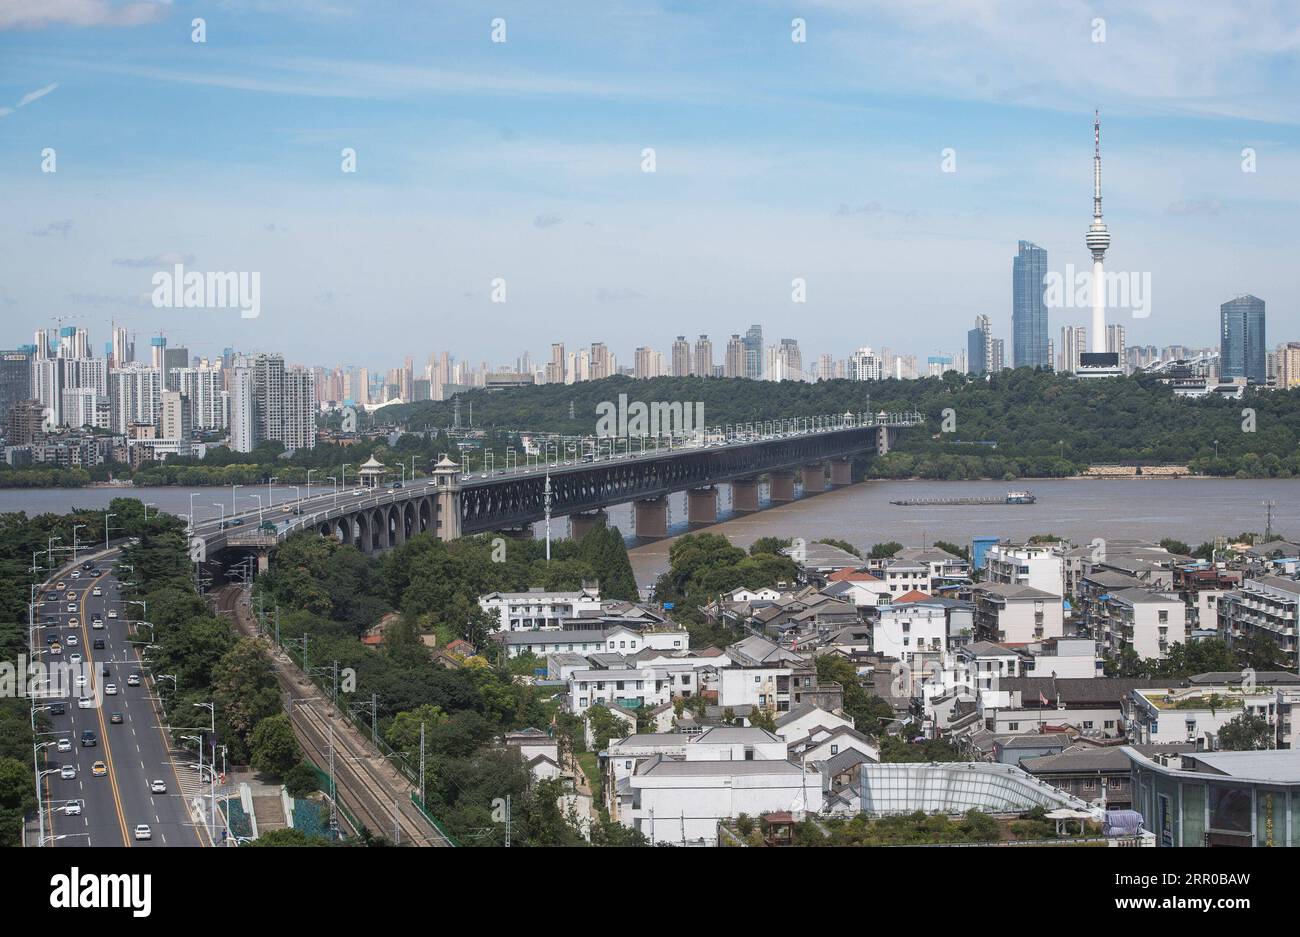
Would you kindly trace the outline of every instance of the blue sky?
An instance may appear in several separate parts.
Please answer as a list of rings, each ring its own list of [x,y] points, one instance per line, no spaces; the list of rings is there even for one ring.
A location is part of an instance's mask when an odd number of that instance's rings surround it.
[[[798,337],[806,357],[882,345],[921,356],[960,348],[976,314],[989,314],[1010,346],[1010,264],[1019,238],[1047,247],[1053,271],[1088,263],[1083,237],[1091,212],[1091,110],[1102,108],[1109,269],[1151,274],[1151,317],[1124,320],[1130,343],[1216,343],[1218,303],[1247,291],[1267,300],[1270,344],[1300,337],[1294,255],[1297,212],[1300,16],[1292,2],[1189,5],[1183,2],[1026,4],[1012,0],[548,3],[3,0],[0,6],[0,307],[8,346],[58,315],[105,340],[110,319],[198,350],[280,350],[302,363],[389,365],[446,349],[470,361],[510,362],[521,351],[606,340],[626,364],[641,343],[666,350],[675,334],[709,332],[719,350],[728,335],[759,321],[770,339]],[[253,320],[231,310],[155,310],[149,302],[151,274],[179,259],[194,271],[259,271],[263,312]],[[1053,312],[1050,331],[1087,319],[1082,310]],[[792,278],[807,280],[807,304],[790,303]],[[340,172],[342,148],[357,150],[357,173]],[[507,303],[490,302],[492,278],[506,279]],[[207,43],[191,42],[192,18],[205,18]],[[54,148],[58,172],[41,173],[41,151]],[[1256,150],[1257,172],[1241,172],[1242,148]],[[506,20],[506,43],[491,42],[492,18]],[[807,42],[790,42],[793,18],[806,21]],[[657,172],[641,172],[643,148],[655,148]],[[956,150],[956,173],[940,171],[944,148]],[[1105,19],[1105,42],[1093,42],[1096,18]]]

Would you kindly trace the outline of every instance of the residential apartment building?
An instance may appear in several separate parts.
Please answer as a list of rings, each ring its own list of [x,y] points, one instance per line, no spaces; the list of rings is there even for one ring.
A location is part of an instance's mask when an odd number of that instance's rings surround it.
[[[512,631],[561,628],[562,621],[599,613],[601,609],[599,590],[594,588],[568,592],[548,592],[539,587],[522,593],[495,592],[479,597],[478,605],[497,621],[497,631]]]
[[[1297,612],[1300,607],[1300,582],[1275,576],[1247,578],[1239,589],[1223,594],[1218,601],[1219,630],[1231,643],[1252,639],[1271,641],[1279,648],[1287,669],[1297,670]]]

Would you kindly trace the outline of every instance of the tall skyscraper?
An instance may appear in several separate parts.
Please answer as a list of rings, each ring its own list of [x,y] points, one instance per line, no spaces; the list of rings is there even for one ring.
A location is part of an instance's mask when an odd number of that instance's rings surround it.
[[[744,341],[739,334],[733,333],[728,342],[726,349],[724,363],[724,376],[729,378],[744,377],[746,373],[746,347]]]
[[[977,375],[988,374],[992,369],[992,354],[993,348],[990,317],[986,315],[977,315],[975,322],[975,327],[967,332],[967,358],[969,373]]]
[[[1267,383],[1265,323],[1265,301],[1247,293],[1221,305],[1220,378],[1226,381],[1244,377],[1249,383],[1262,384]]]
[[[677,335],[671,350],[671,374],[675,377],[690,376],[693,372],[693,363],[690,344],[684,335]]]
[[[763,335],[761,325],[755,324],[750,327],[745,334],[744,343],[744,370],[742,376],[756,380],[762,378],[763,362]]]
[[[706,334],[700,334],[694,346],[694,352],[693,373],[698,376],[705,377],[712,377],[714,368],[712,343]]]
[[[1061,328],[1060,356],[1057,367],[1058,371],[1065,373],[1075,373],[1079,367],[1082,353],[1086,350],[1087,328],[1082,325],[1068,325]]]
[[[22,349],[0,351],[0,432],[7,428],[9,410],[32,397],[32,352]]]
[[[1013,262],[1013,367],[1051,367],[1048,351],[1048,314],[1044,297],[1044,278],[1048,271],[1046,250],[1028,241],[1019,241],[1018,253]]]
[[[1277,370],[1277,386],[1280,390],[1300,386],[1300,342],[1288,342],[1277,346],[1276,352]]]
[[[160,394],[159,439],[174,440],[188,441],[192,433],[190,402],[180,391],[165,390]]]
[[[884,368],[882,359],[873,352],[871,348],[865,346],[856,350],[849,360],[848,379],[858,381],[878,381],[884,378]]]

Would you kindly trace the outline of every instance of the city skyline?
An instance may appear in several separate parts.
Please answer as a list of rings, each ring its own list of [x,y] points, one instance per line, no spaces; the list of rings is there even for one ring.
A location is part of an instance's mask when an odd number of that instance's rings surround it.
[[[970,43],[912,11],[871,4],[856,12],[825,3],[810,7],[806,43],[794,43],[786,10],[746,18],[727,5],[684,22],[676,10],[537,12],[505,3],[508,42],[492,43],[487,18],[468,5],[450,5],[435,34],[419,23],[401,40],[390,37],[398,7],[380,5],[369,15],[331,9],[310,24],[293,8],[269,14],[235,4],[210,19],[207,43],[190,43],[189,23],[161,4],[133,25],[74,27],[56,11],[0,22],[5,106],[0,175],[15,193],[0,249],[31,276],[0,286],[5,317],[25,335],[59,317],[98,330],[114,319],[142,335],[162,330],[188,348],[298,349],[303,361],[386,360],[393,333],[473,359],[498,357],[501,327],[535,353],[592,320],[624,360],[644,341],[642,322],[668,320],[663,345],[677,332],[724,337],[754,322],[814,349],[885,345],[923,356],[956,350],[975,315],[991,315],[996,336],[1012,341],[1004,264],[1022,238],[1044,247],[1055,269],[1088,263],[1076,222],[1090,196],[1082,161],[1093,107],[1107,112],[1107,219],[1125,232],[1110,268],[1151,273],[1157,297],[1149,319],[1122,317],[1132,343],[1215,342],[1215,306],[1247,292],[1270,301],[1277,335],[1295,329],[1295,291],[1278,231],[1294,202],[1296,103],[1272,90],[1294,67],[1271,35],[1289,32],[1284,7],[1219,12],[1213,24],[1128,10],[1097,43],[1089,19],[1052,11],[1010,14],[1007,4],[984,4],[993,24],[975,25],[990,48],[972,59]],[[260,272],[263,296],[257,319],[231,309],[156,309],[149,301],[152,274],[178,263],[197,271]],[[354,33],[371,36],[398,67],[384,72],[340,47]],[[706,42],[722,42],[735,56],[700,85],[695,57]],[[1033,54],[1038,85],[994,67],[995,53]],[[1214,50],[1197,74],[1168,63],[1177,43]],[[852,54],[865,31],[881,38],[869,86]],[[938,77],[919,82],[912,40],[924,30]],[[1024,45],[1046,27],[1064,38],[1052,57]],[[1050,310],[1046,336],[1076,323],[1072,311]],[[44,148],[56,151],[57,173],[39,172]],[[340,171],[343,149],[355,151],[357,173]],[[380,309],[391,333],[362,327]],[[804,281],[806,303],[791,302],[794,280]],[[504,280],[506,302],[492,303],[494,280]],[[643,172],[645,148],[654,148],[655,173]],[[916,339],[917,321],[942,344]],[[575,19],[602,38],[579,39]],[[199,94],[202,130],[188,109]]]

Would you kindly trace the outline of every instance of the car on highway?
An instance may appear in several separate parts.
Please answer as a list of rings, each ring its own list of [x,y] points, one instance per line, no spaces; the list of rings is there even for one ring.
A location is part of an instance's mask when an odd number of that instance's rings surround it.
[[[58,636],[55,634],[50,634],[46,636],[46,642],[47,646],[55,644],[58,640]]]
[[[104,761],[95,761],[92,766],[92,776],[97,777],[103,777],[107,775],[107,767]]]
[[[78,708],[83,709],[88,709],[93,708],[93,701],[90,697],[82,696],[78,700]]]
[[[50,704],[49,711],[52,715],[64,715],[66,712],[66,708],[65,703],[61,700],[56,700]]]
[[[114,619],[118,618],[118,613],[116,609],[110,609],[106,613],[106,617],[110,619]]]
[[[110,717],[110,724],[120,725],[124,723],[124,718],[122,713],[118,712],[113,712]]]
[[[67,604],[67,613],[78,613],[78,605],[75,601]]]
[[[55,586],[56,590],[61,591],[67,589],[66,583],[62,581],[58,581]]]
[[[75,779],[77,775],[76,767],[71,764],[64,764],[60,770],[60,778],[66,780]]]
[[[71,633],[66,636],[65,644],[69,647],[77,647],[79,640],[76,634],[71,634]]]
[[[95,732],[91,730],[83,730],[81,737],[81,747],[97,747],[97,736]]]
[[[57,656],[62,655],[63,651],[62,645],[57,642],[49,645],[49,654]]]
[[[69,655],[69,663],[73,665],[81,664],[82,659],[82,655],[75,653]]]
[[[85,561],[82,565],[82,570],[86,570],[88,571],[92,569],[93,565],[93,561]]]
[[[133,687],[137,687],[141,685],[141,679],[139,673],[133,673],[127,676],[127,686]]]
[[[146,824],[138,824],[134,830],[134,837],[137,841],[142,840],[152,840],[152,834],[150,826]]]
[[[103,638],[97,637],[93,640],[93,649],[105,649],[105,642]]]
[[[57,741],[56,748],[57,752],[70,752],[72,749],[71,739],[67,738],[61,738]]]
[[[118,690],[117,685],[113,683],[106,684],[104,689],[105,695],[118,695]]]
[[[80,579],[81,575],[81,570],[72,570],[68,578],[75,580]]]
[[[87,683],[87,679],[84,674],[80,674],[75,677],[75,686],[80,687],[85,687]]]
[[[79,627],[80,623],[76,617],[70,616],[67,621],[67,627],[72,628]]]
[[[51,601],[57,600],[58,596],[57,591],[47,591],[45,594],[45,599]]]
[[[98,597],[102,596],[102,590],[99,586],[95,586],[92,590],[91,596]]]
[[[92,630],[102,630],[104,627],[104,622],[97,618],[92,620],[91,624]],[[114,617],[111,612],[110,613],[109,617]]]
[[[65,815],[70,816],[77,816],[82,814],[82,806],[80,802],[74,800],[72,801],[67,801],[63,808]]]
[[[167,791],[166,785],[164,781],[160,779],[152,781],[150,788],[152,794],[165,794]]]

